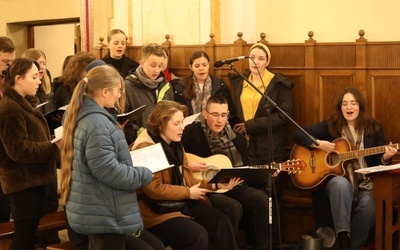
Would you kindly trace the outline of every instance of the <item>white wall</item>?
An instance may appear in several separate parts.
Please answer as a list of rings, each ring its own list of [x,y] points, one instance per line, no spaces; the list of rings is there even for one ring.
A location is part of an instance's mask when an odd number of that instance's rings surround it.
[[[308,31],[314,31],[314,39],[318,42],[354,42],[358,37],[358,31],[362,28],[365,32],[365,37],[370,41],[400,41],[400,34],[397,30],[400,20],[399,10],[400,8],[400,1],[396,0],[297,0],[256,0],[256,32],[258,37],[261,32],[266,33],[268,42],[281,43],[290,43],[303,42],[308,39],[307,35]]]
[[[35,48],[43,50],[45,52],[47,60],[46,61],[46,66],[49,70],[53,78],[61,75],[62,71],[62,67],[64,60],[66,56],[75,54],[74,51],[74,24],[64,24],[60,25],[38,26],[34,27],[35,38],[34,42],[35,44]]]

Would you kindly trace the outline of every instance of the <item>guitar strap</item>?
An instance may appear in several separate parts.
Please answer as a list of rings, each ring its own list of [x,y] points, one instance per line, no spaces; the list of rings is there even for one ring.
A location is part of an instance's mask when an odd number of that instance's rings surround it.
[[[347,169],[349,176],[350,183],[352,184],[353,188],[353,201],[355,202],[357,198],[358,194],[358,191],[359,183],[361,183],[363,178],[361,174],[355,173],[355,170],[359,169],[360,165],[358,159],[354,159],[347,165]],[[358,140],[354,140],[354,138],[353,134],[350,129],[349,125],[348,125],[344,127],[344,136],[348,139],[351,144],[355,146],[355,150],[359,150],[360,148],[362,138],[362,134],[358,131],[356,134]]]

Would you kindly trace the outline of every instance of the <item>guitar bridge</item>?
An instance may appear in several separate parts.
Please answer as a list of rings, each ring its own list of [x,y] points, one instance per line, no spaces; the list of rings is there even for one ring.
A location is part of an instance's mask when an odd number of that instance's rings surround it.
[[[309,164],[311,168],[311,172],[314,173],[315,173],[315,167],[316,169],[315,162],[315,156],[313,151],[309,152],[311,153],[311,158],[310,156]]]

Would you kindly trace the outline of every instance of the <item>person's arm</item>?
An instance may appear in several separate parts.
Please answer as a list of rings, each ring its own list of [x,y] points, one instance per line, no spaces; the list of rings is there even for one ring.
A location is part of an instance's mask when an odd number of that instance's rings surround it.
[[[332,145],[328,143],[334,139],[329,134],[328,122],[326,121],[322,121],[322,122],[309,126],[305,127],[304,130],[316,139],[316,140],[321,144],[317,147],[325,151],[327,151],[331,149]],[[312,140],[299,129],[296,129],[293,134],[293,139],[295,143],[308,148],[311,149],[316,148],[316,145],[314,145]]]
[[[13,107],[13,106],[9,104],[7,112],[2,112],[0,122],[0,138],[7,154],[13,161],[25,164],[37,164],[46,163],[54,160],[58,160],[60,155],[58,147],[50,142],[50,140],[36,141],[30,140],[30,135],[27,127],[27,123],[32,123],[31,126],[35,126],[35,124],[32,120],[27,122],[22,111]],[[43,125],[38,120],[36,130],[37,128],[38,133],[44,133]]]
[[[152,173],[148,168],[142,167],[134,167],[130,158],[123,162],[118,160],[117,156],[115,153],[114,143],[111,137],[110,129],[105,126],[96,126],[92,124],[81,124],[86,127],[81,131],[89,131],[88,138],[84,152],[88,166],[95,178],[106,185],[116,189],[125,190],[135,190],[149,183],[152,179]],[[129,153],[129,149],[126,142],[121,142],[119,147],[126,147],[127,157],[130,157]],[[124,133],[121,131],[115,131],[115,133]]]

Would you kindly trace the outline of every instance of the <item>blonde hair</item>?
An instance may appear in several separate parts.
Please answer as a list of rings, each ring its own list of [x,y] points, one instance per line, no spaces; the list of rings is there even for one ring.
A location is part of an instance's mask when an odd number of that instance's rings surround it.
[[[154,55],[158,57],[166,58],[165,57],[164,51],[162,47],[162,46],[155,43],[150,43],[148,44],[143,46],[142,49],[142,60],[146,60],[149,56]]]
[[[123,34],[126,38],[127,41],[128,39],[125,33],[120,29],[114,29],[110,31],[107,36],[107,41],[109,44],[112,39],[112,36],[118,34]]]
[[[122,78],[115,69],[107,65],[98,66],[89,71],[85,78],[79,82],[74,91],[68,108],[66,112],[63,125],[64,127],[64,131],[62,143],[60,151],[61,153],[61,171],[62,175],[61,184],[61,199],[63,204],[67,203],[70,192],[70,184],[72,176],[72,165],[74,154],[74,135],[77,121],[77,117],[82,106],[85,95],[92,98],[100,94],[103,89],[112,89],[120,83],[122,87],[124,83]]]
[[[21,57],[29,58],[35,60],[35,61],[39,60],[40,57],[42,57],[46,60],[47,60],[44,51],[43,51],[39,49],[31,48],[25,51],[24,51]],[[51,90],[52,90],[51,81],[51,80],[46,67],[46,71],[44,73],[43,79],[41,79],[42,83],[42,87],[45,94],[50,94]],[[38,68],[39,70],[41,69],[39,68]]]

